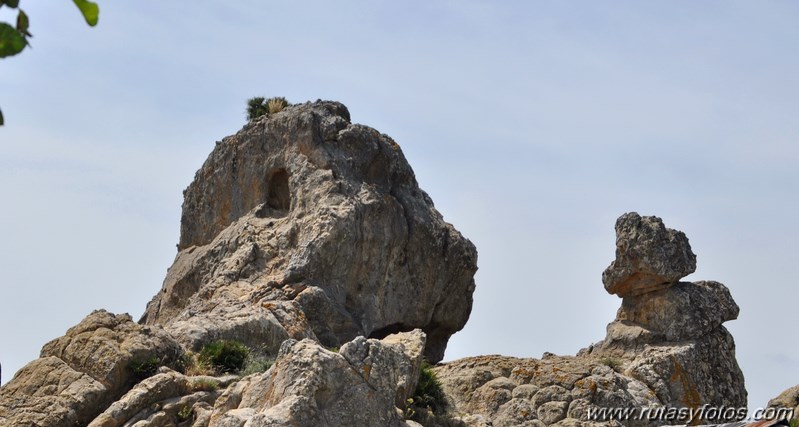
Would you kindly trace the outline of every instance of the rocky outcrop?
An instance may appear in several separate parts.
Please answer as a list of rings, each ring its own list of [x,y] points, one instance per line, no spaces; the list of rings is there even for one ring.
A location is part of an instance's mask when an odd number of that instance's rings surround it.
[[[722,323],[736,318],[739,310],[726,287],[716,281],[680,282],[681,278],[695,270],[695,259],[684,233],[665,228],[660,218],[627,213],[616,222],[617,240],[616,259],[602,275],[607,292],[623,297],[622,304],[603,341],[580,351],[576,357],[546,354],[542,359],[521,359],[499,356],[485,356],[464,359],[441,365],[436,370],[452,403],[449,411],[468,426],[555,426],[589,425],[598,422],[602,425],[652,426],[688,422],[686,418],[665,418],[662,411],[700,408],[705,404],[716,407],[739,408],[746,407],[746,393],[742,374],[737,364],[733,339]],[[637,416],[621,420],[602,416],[601,408],[629,408]],[[693,422],[722,420],[697,417]]]
[[[422,371],[428,387],[436,386],[421,360],[440,361],[449,337],[464,326],[471,309],[476,261],[476,248],[441,217],[421,188],[395,142],[373,129],[350,122],[348,110],[340,103],[320,101],[296,106],[247,124],[240,132],[219,142],[185,193],[179,251],[159,293],[149,303],[139,325],[128,316],[97,311],[42,349],[41,357],[24,367],[0,392],[0,425],[26,426],[155,427],[378,426],[412,427],[424,426],[648,426],[718,420],[707,417],[663,418],[663,411],[711,406],[742,407],[747,402],[742,376],[734,357],[734,341],[722,323],[737,318],[738,307],[722,283],[680,281],[696,269],[696,259],[684,233],[666,228],[659,218],[627,213],[617,220],[616,258],[601,277],[607,291],[622,298],[621,306],[604,339],[572,356],[544,355],[540,360],[480,355],[435,366],[447,403],[439,402],[440,390],[414,390]],[[259,355],[275,355],[275,363],[266,372],[217,377],[187,368],[192,352],[219,338],[243,342]],[[782,405],[796,405],[798,392],[788,390],[775,401]],[[609,408],[632,411],[628,417],[605,412]]]
[[[274,365],[264,374],[247,377],[226,391],[217,401],[210,419],[210,425],[237,427],[286,426],[292,425],[329,427],[338,426],[407,426],[402,415],[406,400],[414,391],[422,358],[425,336],[418,331],[393,335],[382,340],[359,338],[342,346],[338,354],[326,349],[310,339],[284,341]]]
[[[85,425],[140,380],[159,365],[177,366],[183,352],[177,342],[159,328],[136,324],[128,315],[114,315],[103,310],[93,312],[74,327],[69,329],[65,336],[52,341],[43,347],[40,358],[30,363],[17,373],[11,381],[0,390],[0,425],[19,425],[64,426]]]
[[[776,397],[769,401],[767,407],[775,410],[765,415],[780,419],[799,420],[799,385],[788,388],[785,390]]]
[[[149,304],[141,322],[162,325],[191,350],[218,338],[235,338],[275,353],[284,340],[310,338],[328,346],[339,346],[358,336],[381,338],[391,333],[421,328],[428,335],[426,357],[433,362],[441,359],[449,337],[464,326],[471,309],[477,258],[474,246],[441,217],[426,194],[420,188],[398,145],[390,138],[368,127],[351,123],[347,109],[337,102],[318,102],[289,107],[267,119],[256,120],[218,144],[185,192],[178,255],[160,291]]]

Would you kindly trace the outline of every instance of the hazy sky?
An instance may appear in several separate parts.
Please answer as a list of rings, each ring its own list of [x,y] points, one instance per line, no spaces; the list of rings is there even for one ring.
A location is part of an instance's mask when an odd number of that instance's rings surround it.
[[[419,180],[445,218],[477,245],[479,257],[474,309],[466,328],[452,338],[445,359],[490,353],[539,358],[546,351],[567,355],[601,339],[621,300],[604,292],[600,273],[614,259],[614,220],[627,210],[662,217],[667,226],[685,231],[698,257],[698,270],[689,280],[713,279],[726,284],[742,310],[739,319],[726,324],[734,336],[753,408],[799,381],[799,342],[796,338],[799,212],[799,3],[790,1],[448,1],[277,2],[258,0],[173,2],[99,1],[100,25],[89,29],[70,1],[20,2],[30,17],[33,49],[0,61],[0,104],[7,123],[0,132],[0,357],[5,382],[51,340],[99,307],[140,317],[176,254],[182,192],[217,141],[242,127],[246,99],[253,96],[284,96],[293,102],[332,98],[348,106],[353,119],[390,135],[401,145]],[[7,9],[0,9],[0,22],[16,19]]]

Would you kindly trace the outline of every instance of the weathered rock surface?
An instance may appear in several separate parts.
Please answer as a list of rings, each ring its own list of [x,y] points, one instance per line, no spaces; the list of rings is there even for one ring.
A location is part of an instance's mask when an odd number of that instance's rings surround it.
[[[774,398],[769,401],[767,407],[770,408],[774,408],[778,410],[785,410],[792,409],[793,411],[789,419],[799,419],[799,385],[787,389]],[[780,415],[786,415],[784,412]]]
[[[660,218],[652,216],[643,217],[633,212],[622,215],[616,222],[616,258],[602,274],[602,280],[608,292],[622,297],[636,295],[671,286],[680,279],[694,272],[696,268],[696,258],[684,233],[666,228]]]
[[[393,335],[382,340],[359,338],[342,346],[338,354],[328,350],[311,340],[287,340],[283,344],[275,364],[265,373],[247,377],[226,391],[216,402],[210,420],[211,426],[250,427],[283,426],[317,426],[321,427],[346,426],[407,426],[401,415],[405,401],[414,392],[424,347],[424,334],[418,331]]]
[[[360,335],[381,338],[393,332],[423,329],[428,336],[426,355],[431,362],[441,360],[449,337],[464,326],[471,309],[477,258],[474,246],[442,218],[417,182],[398,145],[391,138],[363,125],[351,124],[347,108],[337,102],[317,102],[289,107],[272,117],[251,122],[238,133],[219,142],[185,193],[179,251],[161,290],[148,305],[142,323],[163,325],[188,348],[197,349],[203,344],[219,338],[235,338],[275,353],[283,340],[312,338],[327,346],[338,346]]]
[[[746,395],[742,373],[736,361],[734,340],[721,323],[736,318],[739,310],[727,288],[718,282],[708,281],[692,283],[677,280],[695,270],[695,259],[684,233],[666,228],[660,219],[629,213],[620,217],[616,224],[617,238],[617,258],[603,275],[606,289],[623,297],[622,304],[603,341],[580,351],[576,357],[546,355],[541,359],[521,359],[499,356],[469,358],[441,365],[435,369],[452,403],[449,412],[469,426],[543,426],[590,425],[601,420],[589,416],[589,410],[595,413],[602,408],[636,408],[638,415],[642,409],[695,408],[705,404],[718,407],[746,407]],[[689,421],[646,416],[641,419],[603,420],[600,425],[655,426]]]
[[[176,366],[183,352],[176,341],[158,327],[143,326],[136,323],[127,315],[116,315],[100,310],[92,313],[61,337],[50,342],[43,347],[40,358],[28,364],[13,377],[0,391],[0,425],[19,425],[64,426],[85,425],[138,381],[143,373],[139,371],[149,363]]]

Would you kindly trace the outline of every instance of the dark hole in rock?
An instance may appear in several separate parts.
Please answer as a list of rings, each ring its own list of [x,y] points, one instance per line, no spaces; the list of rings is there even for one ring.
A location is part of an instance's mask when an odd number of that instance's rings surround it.
[[[267,196],[266,201],[268,206],[274,209],[281,210],[289,210],[291,203],[291,195],[289,185],[289,174],[284,168],[271,171],[270,172],[267,177]]]
[[[400,323],[395,323],[373,331],[368,338],[382,339],[389,335],[396,333],[403,332],[409,332],[416,329]]]

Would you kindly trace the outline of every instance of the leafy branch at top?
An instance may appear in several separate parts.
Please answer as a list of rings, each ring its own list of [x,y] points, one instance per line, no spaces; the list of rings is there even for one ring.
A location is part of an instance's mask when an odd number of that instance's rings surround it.
[[[0,22],[0,58],[3,58],[19,54],[25,47],[30,45],[28,39],[33,36],[29,31],[30,24],[28,15],[19,7],[20,0],[0,0],[0,9],[4,6],[14,9],[18,9],[16,24],[15,26],[5,22]],[[96,3],[86,0],[72,0],[82,14],[88,25],[93,26],[97,24],[99,17],[99,8]],[[0,110],[0,127],[4,124],[2,113]]]

